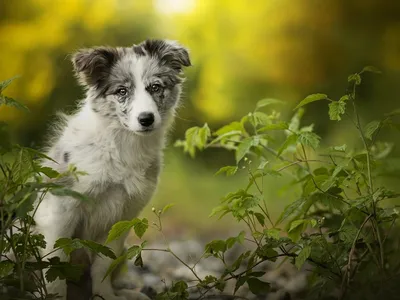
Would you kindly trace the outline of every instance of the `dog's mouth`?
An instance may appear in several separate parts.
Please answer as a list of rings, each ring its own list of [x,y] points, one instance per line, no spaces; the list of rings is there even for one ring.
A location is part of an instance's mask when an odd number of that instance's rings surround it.
[[[143,128],[143,129],[135,131],[136,134],[143,136],[151,135],[155,130],[155,128]]]

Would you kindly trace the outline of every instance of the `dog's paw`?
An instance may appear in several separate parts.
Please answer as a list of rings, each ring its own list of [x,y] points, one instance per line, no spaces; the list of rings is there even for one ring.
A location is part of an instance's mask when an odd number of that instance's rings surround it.
[[[122,296],[128,300],[151,300],[148,296],[140,292],[132,290],[126,289],[122,289],[117,291],[116,290],[116,294],[120,296]]]

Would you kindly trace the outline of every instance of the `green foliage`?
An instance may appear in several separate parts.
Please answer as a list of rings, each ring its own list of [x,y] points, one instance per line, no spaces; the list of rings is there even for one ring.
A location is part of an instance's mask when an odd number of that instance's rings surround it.
[[[9,299],[9,290],[13,290],[17,299],[32,299],[32,294],[36,292],[36,299],[55,299],[56,295],[48,294],[44,286],[44,281],[40,278],[46,278],[49,282],[58,279],[78,280],[83,273],[83,267],[62,261],[56,256],[47,257],[47,255],[42,256],[41,250],[46,247],[46,242],[41,234],[34,233],[33,229],[34,223],[33,217],[36,212],[35,203],[39,205],[47,193],[59,196],[73,197],[81,201],[89,201],[88,197],[59,184],[66,176],[76,179],[85,174],[72,165],[65,173],[60,173],[48,167],[42,166],[41,161],[53,160],[37,150],[12,144],[6,123],[0,123],[0,249],[1,253],[0,268],[0,298]],[[62,250],[68,255],[77,249],[84,248],[98,255],[102,255],[115,259],[115,255],[109,247],[87,240],[62,238],[55,243],[53,251]],[[24,111],[28,111],[27,107],[4,94],[5,89],[11,84],[16,77],[0,82],[0,106],[5,105]],[[138,234],[142,235],[147,227],[142,219],[138,228]]]
[[[254,295],[264,295],[270,291],[270,283],[264,280],[265,272],[256,270],[257,265],[282,258],[295,265],[297,269],[306,269],[309,274],[308,299],[320,299],[334,296],[339,299],[365,299],[387,290],[392,278],[396,278],[400,266],[397,254],[399,210],[395,203],[400,194],[383,186],[381,176],[388,173],[398,175],[398,169],[392,167],[396,159],[390,154],[395,144],[378,141],[380,131],[389,128],[396,128],[398,110],[362,126],[358,112],[357,90],[366,72],[379,73],[375,67],[365,67],[361,72],[350,75],[348,92],[336,102],[324,94],[312,94],[298,104],[290,121],[281,120],[280,114],[275,111],[267,112],[272,105],[281,104],[277,99],[264,99],[258,102],[255,110],[238,120],[213,131],[206,125],[188,129],[184,139],[175,144],[194,158],[196,152],[216,147],[231,151],[236,164],[222,167],[217,173],[232,176],[245,172],[248,176],[248,180],[221,199],[220,205],[213,209],[211,216],[232,216],[247,229],[234,236],[206,243],[203,258],[213,257],[222,261],[226,270],[219,276],[211,275],[200,278],[195,271],[195,266],[189,266],[168,247],[164,249],[146,249],[146,242],[131,247],[120,256],[116,256],[108,246],[86,240],[62,238],[55,243],[54,250],[62,250],[68,255],[78,249],[84,248],[96,254],[114,259],[103,278],[109,276],[127,259],[134,259],[137,266],[143,266],[142,251],[163,251],[169,253],[190,270],[197,279],[193,282],[176,281],[155,299],[189,299],[189,288],[197,288],[203,297],[212,290],[224,291],[228,280],[234,280],[234,294],[245,285]],[[64,175],[40,164],[38,159],[50,159],[38,151],[12,144],[7,133],[7,127],[3,122],[0,126],[0,136],[6,138],[0,141],[0,201],[1,231],[0,248],[3,255],[11,252],[15,258],[0,261],[0,285],[18,287],[20,299],[26,299],[29,293],[38,292],[41,299],[53,299],[56,295],[47,295],[41,280],[27,280],[36,271],[51,281],[57,278],[75,280],[82,274],[82,267],[63,262],[57,257],[41,257],[40,249],[47,247],[43,236],[31,232],[35,201],[40,203],[46,193],[76,198],[82,201],[91,201],[87,197],[58,184],[61,178],[68,176],[76,179],[84,174],[72,166]],[[360,147],[352,149],[345,144],[329,146],[314,130],[313,124],[304,127],[301,120],[305,112],[303,107],[319,100],[328,100],[328,113],[331,120],[340,121],[344,116],[351,118],[360,138]],[[277,218],[269,214],[263,181],[276,176],[290,176],[296,196]],[[132,230],[141,239],[150,226],[147,219],[134,218],[114,225],[109,232],[106,244],[117,240]],[[153,228],[163,231],[161,218],[171,208],[172,204],[158,210],[152,209],[158,221],[151,224]],[[227,261],[228,252],[239,243],[243,251],[232,261]],[[9,99],[0,103],[22,108]],[[11,81],[0,83],[1,93]],[[16,230],[7,235],[11,228]],[[246,247],[250,240],[252,247]]]
[[[259,278],[265,273],[253,271],[256,266],[266,261],[275,261],[279,257],[287,257],[300,270],[306,263],[309,274],[308,299],[319,299],[333,297],[340,299],[364,299],[384,292],[392,277],[398,274],[398,263],[389,263],[398,260],[396,249],[399,240],[398,209],[395,201],[399,199],[399,193],[387,191],[380,179],[390,158],[393,144],[378,142],[378,135],[385,127],[396,128],[398,111],[387,114],[380,120],[373,120],[362,127],[358,113],[357,88],[362,82],[364,72],[381,73],[378,69],[368,65],[360,72],[348,76],[349,92],[336,101],[323,94],[309,95],[296,106],[294,115],[289,122],[281,121],[278,112],[260,113],[259,109],[279,102],[266,99],[258,102],[255,111],[232,123],[214,131],[191,152],[192,157],[196,150],[202,150],[213,146],[233,151],[237,165],[223,166],[217,173],[231,176],[243,172],[248,173],[248,183],[222,198],[219,206],[213,209],[211,216],[232,216],[247,228],[248,235],[240,235],[240,240],[252,240],[257,249],[243,251],[232,265],[226,265],[226,272],[219,278],[209,276],[198,284],[202,287],[215,287],[218,282],[236,279],[235,292],[246,283],[253,294],[266,293],[270,285]],[[360,138],[361,148],[349,149],[346,144],[330,146],[313,130],[313,125],[300,126],[305,106],[320,100],[328,101],[329,120],[340,121],[345,117],[351,119]],[[270,215],[265,199],[263,182],[268,177],[285,174],[292,178],[298,195],[283,211],[277,219]],[[238,242],[238,236],[223,240],[214,240],[206,245],[205,256],[213,256],[225,262],[225,254],[234,243]],[[247,271],[239,272],[237,267],[247,260]],[[319,150],[321,142],[325,144],[324,150]]]

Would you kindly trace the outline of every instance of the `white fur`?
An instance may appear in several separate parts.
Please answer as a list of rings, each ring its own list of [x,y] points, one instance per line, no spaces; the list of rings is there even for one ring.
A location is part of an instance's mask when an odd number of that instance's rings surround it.
[[[111,227],[115,223],[122,220],[129,220],[138,215],[150,199],[156,187],[156,177],[153,182],[148,180],[145,175],[146,170],[156,161],[160,161],[166,128],[159,128],[150,135],[140,136],[126,130],[110,122],[93,112],[90,108],[90,102],[86,99],[84,104],[76,114],[67,120],[67,125],[58,140],[49,150],[48,155],[57,159],[65,151],[70,153],[72,163],[89,174],[80,177],[78,182],[73,185],[73,189],[81,193],[88,193],[91,186],[95,186],[96,190],[93,195],[96,200],[92,203],[83,203],[73,198],[47,195],[38,207],[35,217],[38,231],[44,235],[47,242],[47,246],[43,254],[48,253],[53,250],[53,245],[58,238],[73,236],[78,225],[84,220],[79,237],[85,239],[90,239],[100,243],[104,242]],[[101,281],[112,260],[102,257],[95,257],[92,263],[93,294],[98,294],[108,300],[125,300],[126,296],[115,296],[109,276],[103,283]],[[64,298],[66,294],[66,283],[58,280],[47,287],[49,293],[58,293]],[[124,246],[124,238],[109,245],[116,255],[121,254]],[[65,171],[65,165],[49,162],[45,164],[59,171]],[[60,251],[56,251],[50,256],[60,256],[64,261],[68,258]],[[146,297],[138,293],[131,293],[138,299]],[[126,290],[125,295],[130,294]]]
[[[44,164],[60,172],[66,172],[70,163],[88,174],[68,183],[71,189],[89,196],[91,201],[85,202],[69,197],[59,197],[48,193],[38,205],[35,217],[37,231],[44,235],[47,245],[42,255],[59,256],[63,262],[68,259],[62,251],[52,252],[55,241],[63,237],[93,240],[99,243],[104,243],[113,224],[122,220],[130,220],[137,216],[153,195],[157,184],[166,132],[173,118],[180,94],[180,81],[176,77],[178,64],[189,67],[190,63],[187,51],[175,43],[154,40],[145,42],[137,46],[123,49],[98,48],[98,50],[83,49],[73,56],[73,62],[80,82],[87,87],[87,95],[76,113],[62,118],[63,126],[54,132],[52,144],[47,152],[48,156],[59,162],[46,161]],[[112,261],[106,257],[90,255],[90,259],[93,295],[97,294],[108,300],[130,300],[147,299],[145,295],[127,290],[114,292],[110,276],[102,280]],[[129,100],[123,100],[118,92],[98,94],[95,82],[105,74],[113,79],[112,84],[124,84],[129,92]],[[151,127],[151,132],[144,133],[137,117],[143,112],[154,113],[154,123]],[[57,280],[47,285],[47,292],[60,294],[62,300],[66,298],[66,281]],[[169,87],[162,90],[163,97],[148,92],[149,86],[163,80],[170,82]],[[123,251],[125,236],[108,245],[118,257]],[[159,72],[171,72],[164,79],[155,77]],[[118,61],[112,66],[109,58],[118,57]],[[143,52],[162,51],[145,56]],[[159,65],[157,59],[162,59]]]

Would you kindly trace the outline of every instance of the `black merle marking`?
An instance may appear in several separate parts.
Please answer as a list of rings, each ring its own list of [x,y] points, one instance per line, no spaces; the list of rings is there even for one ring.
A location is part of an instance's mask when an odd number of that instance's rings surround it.
[[[118,60],[120,58],[120,54],[116,48],[106,47],[96,47],[98,48],[87,49],[83,49],[74,54],[72,60],[75,70],[80,80],[84,85],[93,86],[97,89],[104,84],[108,77],[109,71],[112,67]]]
[[[191,66],[191,63],[188,52],[185,48],[168,43],[163,40],[147,40],[140,45],[150,54],[148,55],[158,58],[162,65],[167,65],[178,72],[181,72],[183,66]]]

